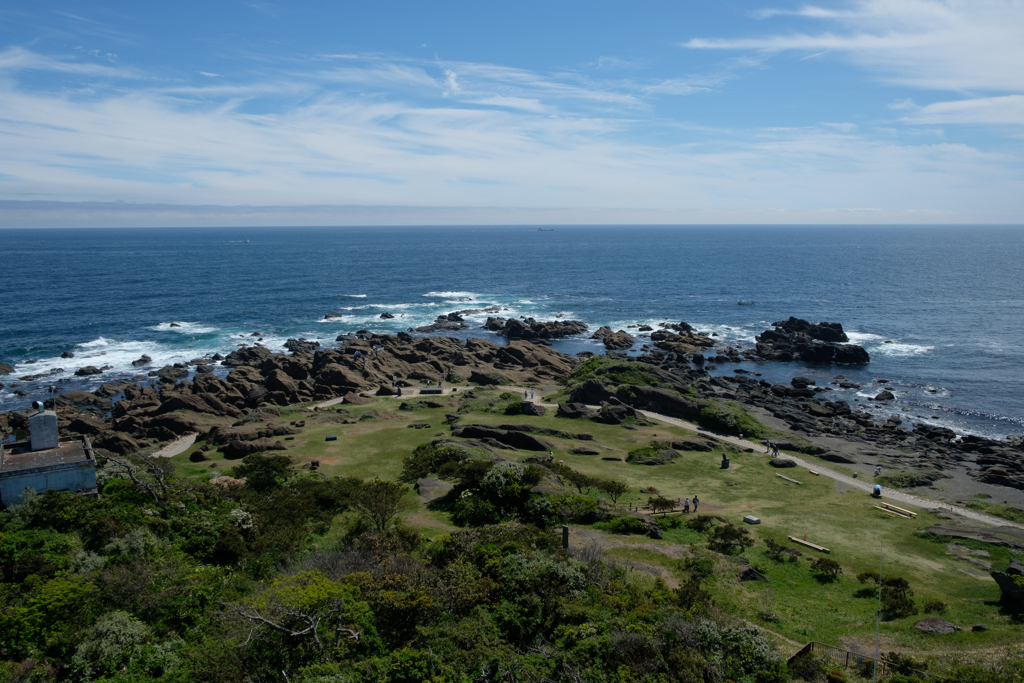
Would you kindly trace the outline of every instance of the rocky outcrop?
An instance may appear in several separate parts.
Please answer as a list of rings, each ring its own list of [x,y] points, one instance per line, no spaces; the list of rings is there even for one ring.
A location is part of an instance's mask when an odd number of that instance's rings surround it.
[[[1024,564],[1016,560],[1011,560],[1006,572],[993,571],[989,574],[996,582],[1001,590],[1001,601],[1008,606],[1017,610],[1024,609],[1024,585],[1017,583],[1017,580],[1024,580]]]
[[[798,360],[809,363],[838,364],[865,364],[871,361],[869,355],[861,346],[844,343],[850,341],[840,323],[824,322],[813,324],[805,320],[792,317],[787,320],[773,323],[773,329],[765,331],[756,337],[756,357],[762,360],[787,361]]]
[[[269,350],[262,346],[257,345],[252,347],[244,347],[230,353],[221,361],[222,365],[230,367],[236,367],[246,365],[257,366],[273,354]]]
[[[74,374],[80,377],[96,375],[103,373],[100,369],[94,366],[85,366],[76,370]]]
[[[304,337],[299,339],[288,339],[283,346],[294,355],[312,353],[320,348],[320,342],[316,341],[306,340]]]
[[[715,343],[710,337],[697,333],[688,323],[682,322],[678,324],[662,324],[663,328],[652,332],[651,340],[655,347],[662,350],[686,357],[702,354],[706,350],[714,347]],[[701,355],[700,364],[705,360]]]
[[[480,425],[458,425],[453,428],[452,435],[460,438],[485,440],[490,439],[519,450],[540,451],[550,451],[552,447],[546,442],[528,433],[517,431],[508,431]]]
[[[607,326],[602,326],[590,336],[591,339],[602,340],[608,335],[613,333],[611,328]]]
[[[610,350],[625,350],[630,348],[635,344],[635,339],[623,330],[608,334],[603,337],[603,342],[606,348]]]
[[[0,362],[0,376],[5,376],[10,374],[13,372],[13,368],[10,364]]]
[[[948,635],[954,633],[960,629],[951,622],[937,617],[926,617],[915,622],[913,628],[918,631],[926,633],[932,633]]]
[[[426,334],[448,330],[460,330],[468,328],[461,314],[457,312],[451,313],[438,316],[432,324],[415,328],[415,330],[409,330]]]
[[[580,321],[559,321],[539,322],[530,317],[521,321],[516,319],[507,319],[499,330],[493,330],[499,335],[509,339],[534,340],[541,339],[545,340],[562,338],[585,333],[588,329],[587,325]],[[488,322],[492,321],[489,317]]]

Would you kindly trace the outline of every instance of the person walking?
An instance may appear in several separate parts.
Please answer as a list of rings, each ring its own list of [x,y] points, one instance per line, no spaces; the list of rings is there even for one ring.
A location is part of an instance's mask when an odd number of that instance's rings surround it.
[[[528,391],[524,390],[524,400],[528,400]]]
[[[684,514],[685,514],[690,512],[690,499],[686,498],[684,502]]]
[[[766,440],[766,450],[765,454],[770,454],[771,450],[772,442],[771,444],[770,440]]]
[[[532,401],[534,398],[534,391],[532,388],[530,391],[530,400]]]
[[[699,502],[699,498],[695,495],[694,494],[693,501],[693,512],[696,513],[698,508]]]

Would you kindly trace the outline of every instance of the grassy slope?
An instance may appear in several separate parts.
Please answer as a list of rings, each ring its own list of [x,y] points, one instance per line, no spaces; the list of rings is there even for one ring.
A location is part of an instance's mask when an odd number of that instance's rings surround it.
[[[785,474],[803,482],[802,486],[785,483],[762,455],[730,451],[731,469],[720,470],[721,452],[688,453],[671,465],[651,467],[570,454],[571,449],[580,445],[598,448],[605,456],[623,458],[632,448],[690,433],[682,428],[661,424],[634,429],[547,416],[538,418],[477,412],[465,414],[459,422],[492,425],[526,423],[595,436],[591,442],[541,436],[551,443],[556,458],[584,473],[626,481],[633,490],[619,502],[623,506],[648,499],[637,490],[652,485],[668,498],[700,496],[702,512],[716,513],[737,524],[746,513],[758,516],[763,524],[750,528],[756,539],[772,538],[785,543],[791,534],[831,548],[831,556],[843,566],[843,574],[836,583],[819,583],[808,570],[808,562],[778,564],[764,556],[761,542],[744,555],[765,571],[773,583],[740,583],[724,575],[714,588],[718,600],[757,620],[764,604],[774,602],[781,621],[759,622],[793,640],[835,643],[840,636],[873,640],[875,601],[853,577],[863,571],[877,571],[879,543],[885,547],[885,574],[905,576],[914,588],[919,606],[929,600],[942,600],[950,606],[944,617],[963,627],[985,622],[990,630],[984,633],[960,632],[951,636],[928,636],[912,630],[911,625],[924,614],[883,624],[883,635],[893,645],[921,650],[989,647],[1019,641],[1022,629],[998,611],[999,590],[991,578],[971,576],[962,570],[972,566],[947,554],[943,544],[914,535],[914,531],[939,521],[935,516],[921,511],[917,520],[895,519],[874,510],[874,500],[860,491],[841,492],[835,481],[800,470],[781,470]],[[323,474],[396,479],[403,458],[417,445],[449,432],[443,416],[455,407],[397,411],[400,400],[380,399],[372,406],[344,407],[354,418],[372,409],[392,413],[387,419],[373,419],[350,425],[313,423],[324,418],[299,409],[282,415],[281,421],[305,419],[308,426],[289,443],[288,453],[300,464],[319,458]],[[648,565],[655,556],[672,572],[677,571],[678,546],[701,540],[697,533],[684,528],[667,532],[663,542],[630,536],[630,541],[645,548]],[[450,527],[443,515],[425,510],[414,493],[408,494],[404,516],[408,522],[430,534]],[[191,464],[187,452],[174,458],[182,474],[208,477],[211,471],[226,472],[234,463],[214,454],[212,462]],[[1004,568],[1011,556],[1003,549],[991,549],[994,568]],[[503,390],[476,390],[483,400],[473,403],[483,408]],[[430,423],[430,429],[409,429],[408,423]],[[505,457],[525,457],[530,453],[507,451]],[[338,435],[338,442],[324,442],[327,434]],[[629,552],[620,548],[608,552],[620,557]],[[805,558],[819,555],[806,548]]]

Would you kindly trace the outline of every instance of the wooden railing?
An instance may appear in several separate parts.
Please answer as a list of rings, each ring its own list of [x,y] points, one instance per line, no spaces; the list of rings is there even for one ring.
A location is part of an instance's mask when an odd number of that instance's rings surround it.
[[[863,661],[875,662],[874,658],[862,655],[839,648],[814,641],[810,641],[796,653],[789,658],[787,663],[791,663],[802,655],[811,653],[828,662],[848,668],[859,668]],[[884,665],[879,665],[879,672],[884,673]]]

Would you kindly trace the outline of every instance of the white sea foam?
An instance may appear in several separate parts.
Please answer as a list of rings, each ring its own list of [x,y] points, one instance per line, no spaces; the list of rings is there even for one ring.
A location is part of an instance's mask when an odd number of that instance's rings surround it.
[[[197,322],[173,321],[173,322],[158,323],[160,324],[147,328],[155,331],[168,332],[173,332],[181,334],[209,334],[219,331],[216,327],[205,326]]]
[[[354,298],[365,298],[368,296],[365,294],[346,294],[342,295],[339,295],[343,297]]]
[[[450,299],[454,298],[461,299],[474,299],[478,296],[475,292],[457,291],[440,291],[433,291],[420,295],[429,298],[441,298]]]
[[[884,340],[886,337],[880,335],[868,333],[862,333],[846,331],[850,343],[863,346],[872,343]]]
[[[912,344],[896,343],[887,344],[883,343],[869,348],[869,353],[874,354],[897,358],[904,357],[912,357],[926,354],[935,349],[934,346]]]

